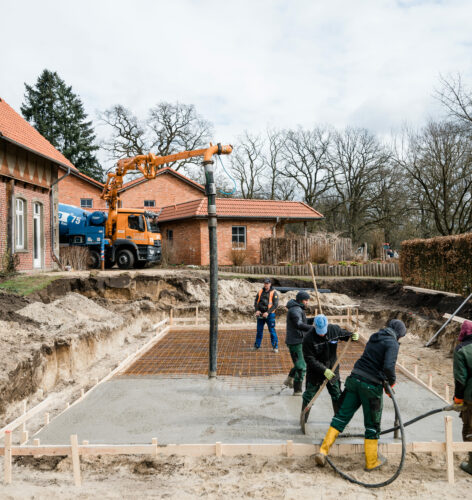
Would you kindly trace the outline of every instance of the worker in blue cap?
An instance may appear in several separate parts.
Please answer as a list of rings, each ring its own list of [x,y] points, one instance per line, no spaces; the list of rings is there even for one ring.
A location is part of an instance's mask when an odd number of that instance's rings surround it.
[[[303,394],[302,412],[318,391],[325,379],[328,379],[327,389],[331,397],[334,413],[336,414],[341,402],[341,381],[339,371],[339,365],[334,371],[332,370],[337,358],[337,347],[338,341],[347,341],[351,336],[353,341],[357,341],[359,337],[358,333],[342,329],[339,325],[329,324],[326,315],[320,314],[314,318],[314,327],[305,336],[303,342],[303,355],[307,366],[306,381],[306,388]],[[305,412],[305,422],[307,421],[310,411]]]

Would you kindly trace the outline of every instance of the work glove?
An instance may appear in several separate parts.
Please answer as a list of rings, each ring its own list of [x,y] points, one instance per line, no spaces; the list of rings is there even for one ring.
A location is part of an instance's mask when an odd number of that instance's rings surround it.
[[[391,394],[388,390],[386,386],[384,386],[384,391],[387,396],[391,398]],[[392,385],[391,383],[390,388],[394,389],[392,388],[397,384],[395,383],[393,384]]]
[[[359,339],[359,333],[355,332],[354,332],[351,337],[352,339],[352,341],[358,341]]]
[[[331,380],[335,375],[335,374],[332,370],[328,369],[327,368],[324,372],[324,376],[329,380]]]
[[[453,410],[458,412],[462,412],[464,409],[464,400],[456,397],[454,397],[454,402],[451,408]]]

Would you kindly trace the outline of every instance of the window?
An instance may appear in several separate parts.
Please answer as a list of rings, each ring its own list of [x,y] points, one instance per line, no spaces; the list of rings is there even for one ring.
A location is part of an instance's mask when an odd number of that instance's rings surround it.
[[[141,231],[145,231],[145,229],[144,220],[142,216],[135,215],[132,215],[128,216],[128,225],[130,229]]]
[[[155,207],[155,200],[144,200],[144,207]]]
[[[166,232],[166,238],[169,243],[172,243],[173,241],[173,230],[169,229],[167,229]]]
[[[233,226],[232,229],[232,249],[245,249],[246,247],[246,227],[244,226]]]
[[[80,207],[83,208],[93,208],[93,200],[91,199],[81,199],[80,202]]]
[[[26,201],[17,197],[15,211],[16,209],[15,226],[15,245],[16,249],[25,249],[25,239],[26,228],[25,223]]]

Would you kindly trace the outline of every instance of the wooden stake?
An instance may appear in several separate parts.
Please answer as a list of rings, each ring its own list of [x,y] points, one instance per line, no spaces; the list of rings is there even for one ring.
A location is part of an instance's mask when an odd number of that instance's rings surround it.
[[[348,311],[348,323],[350,328],[352,329],[352,321],[351,312],[351,308],[348,308],[347,313]]]
[[[452,421],[452,416],[445,416],[445,440],[446,438],[445,447],[446,453],[447,475],[448,483],[453,485],[454,481],[454,467],[453,444]]]
[[[197,304],[195,311],[195,325],[198,325],[199,312],[199,308]]]
[[[171,307],[169,314],[169,325],[172,325],[173,323],[173,310]]]
[[[76,487],[81,486],[81,481],[80,460],[78,444],[78,437],[76,434],[70,436],[71,448],[71,456],[73,467],[74,479],[74,483]]]
[[[215,445],[215,453],[217,457],[221,457],[222,455],[222,443],[220,442],[216,442]]]
[[[417,379],[418,377],[418,364],[415,364],[414,367],[414,375]]]
[[[431,372],[428,376],[428,385],[431,390],[433,387],[432,379],[433,379]]]
[[[450,400],[449,387],[449,386],[446,382],[445,387],[445,398],[448,402]]]
[[[39,438],[35,438],[33,441],[33,445],[37,447],[41,446],[40,445],[40,440]]]
[[[10,430],[5,431],[4,440],[4,484],[11,484],[12,482],[12,435]]]
[[[323,315],[321,305],[319,293],[317,287],[316,281],[312,264],[311,262],[308,262],[313,282],[314,287],[316,294],[318,306],[321,315],[322,313]]]
[[[25,444],[28,440],[29,436],[27,429],[26,431],[22,431],[21,435],[20,444],[21,445]]]
[[[45,412],[44,417],[45,426],[48,425],[49,425],[50,419],[50,414],[47,412]]]
[[[84,398],[85,392],[83,388],[81,390],[81,396],[79,397]]]
[[[286,456],[289,457],[293,455],[293,441],[291,440],[287,440],[286,445]]]
[[[154,447],[155,445],[155,456],[159,455],[158,454],[158,439],[156,438],[152,438],[152,442],[151,442]]]
[[[89,445],[89,441],[87,440],[83,440],[82,443],[83,446],[87,446]]]

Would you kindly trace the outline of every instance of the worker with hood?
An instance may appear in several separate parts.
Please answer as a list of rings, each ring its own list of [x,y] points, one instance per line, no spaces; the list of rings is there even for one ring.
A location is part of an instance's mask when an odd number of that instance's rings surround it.
[[[338,411],[341,400],[341,381],[339,371],[339,365],[334,371],[332,370],[337,358],[337,349],[338,341],[346,341],[351,337],[356,342],[359,338],[359,334],[343,329],[338,325],[328,323],[327,316],[320,314],[314,318],[314,327],[305,337],[303,341],[303,354],[307,367],[306,388],[303,394],[302,411],[312,399],[326,379],[328,380],[327,388],[331,397],[334,413]],[[308,419],[310,410],[305,413],[305,423]]]
[[[459,411],[463,424],[462,435],[463,441],[472,442],[472,321],[467,320],[462,323],[460,334],[458,338],[459,343],[455,349],[453,360],[453,370],[455,382],[454,401],[454,410]],[[472,452],[468,452],[468,461],[461,463],[460,468],[464,471],[472,475]]]
[[[293,387],[294,390],[293,395],[302,395],[302,386],[306,371],[306,365],[303,354],[302,344],[305,333],[312,329],[309,323],[313,324],[313,318],[307,321],[305,310],[311,296],[305,291],[299,291],[296,296],[295,300],[291,299],[287,304],[286,333],[286,344],[289,350],[293,365],[284,384],[289,387]]]
[[[378,454],[378,442],[380,431],[383,401],[383,388],[385,380],[392,388],[395,384],[396,378],[395,367],[399,349],[399,339],[406,335],[406,328],[403,322],[394,318],[387,323],[386,327],[371,335],[362,355],[355,364],[350,376],[346,380],[343,400],[339,409],[331,421],[331,425],[324,439],[319,452],[315,457],[316,463],[320,466],[324,466],[330,448],[339,434],[343,432],[357,410],[362,405],[364,417],[365,433],[364,447],[365,455],[365,471],[371,471],[380,468],[387,460]],[[386,393],[391,397],[386,388]]]

